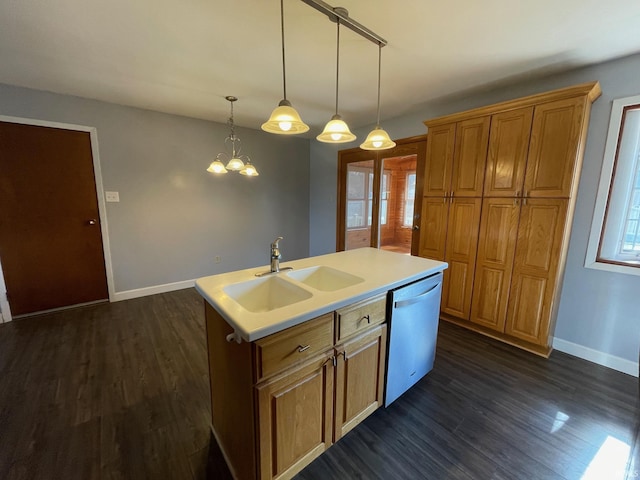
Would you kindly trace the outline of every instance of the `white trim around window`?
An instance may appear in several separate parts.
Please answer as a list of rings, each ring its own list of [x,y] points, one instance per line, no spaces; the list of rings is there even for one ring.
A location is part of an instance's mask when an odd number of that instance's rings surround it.
[[[640,95],[613,100],[612,108],[601,174],[585,261],[585,267],[640,276],[640,255],[623,251],[625,235],[629,236],[627,224],[632,216],[630,212],[634,208],[632,199],[637,193],[640,174],[639,168],[640,156]]]

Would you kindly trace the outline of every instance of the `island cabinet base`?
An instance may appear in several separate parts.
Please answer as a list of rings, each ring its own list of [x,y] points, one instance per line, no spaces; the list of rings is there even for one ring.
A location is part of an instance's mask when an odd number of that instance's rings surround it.
[[[237,479],[287,479],[293,477],[351,429],[383,404],[387,336],[386,313],[386,293],[316,318],[250,343],[225,340],[234,329],[205,301],[212,409],[212,429],[232,475]]]

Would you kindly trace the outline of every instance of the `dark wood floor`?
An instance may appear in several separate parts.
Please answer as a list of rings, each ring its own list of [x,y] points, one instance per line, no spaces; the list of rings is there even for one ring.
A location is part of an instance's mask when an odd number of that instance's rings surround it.
[[[209,400],[202,300],[194,290],[190,289],[112,304],[89,307],[20,320],[0,326],[0,479],[225,479],[224,466],[209,433]],[[298,479],[596,479],[640,478],[640,465],[628,465],[638,434],[638,379],[554,351],[548,361],[448,324],[441,324],[435,370],[387,409],[380,409],[298,475]]]

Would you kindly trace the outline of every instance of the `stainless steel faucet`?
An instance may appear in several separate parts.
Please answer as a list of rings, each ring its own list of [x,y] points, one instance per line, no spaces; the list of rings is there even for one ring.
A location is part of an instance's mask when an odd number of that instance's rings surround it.
[[[271,244],[270,265],[271,263],[270,270],[271,273],[275,273],[280,271],[279,260],[280,262],[281,254],[279,248],[279,241],[283,239],[283,237],[279,236]]]
[[[281,235],[272,242],[270,247],[271,251],[270,256],[270,269],[271,270],[255,274],[255,276],[260,277],[271,274],[279,272],[283,270],[290,270],[294,267],[285,267],[281,268],[279,264],[280,259],[281,255],[279,247],[279,241],[284,239]]]

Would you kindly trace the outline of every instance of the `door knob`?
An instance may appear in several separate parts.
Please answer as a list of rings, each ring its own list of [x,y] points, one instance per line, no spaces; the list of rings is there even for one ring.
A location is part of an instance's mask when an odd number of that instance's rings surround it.
[[[89,221],[88,219],[88,225],[94,225],[98,222],[94,219],[90,219]]]
[[[414,225],[413,230],[419,230],[419,225]]]

